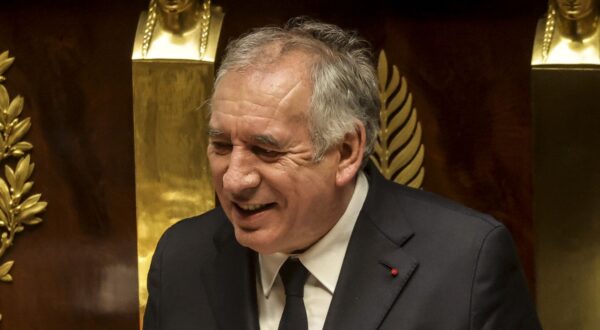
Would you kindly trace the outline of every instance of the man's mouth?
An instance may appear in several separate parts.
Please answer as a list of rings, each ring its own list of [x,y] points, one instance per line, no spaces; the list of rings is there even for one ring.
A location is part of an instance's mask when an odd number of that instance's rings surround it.
[[[251,215],[258,213],[271,208],[276,205],[274,204],[276,203],[258,204],[243,204],[233,203],[237,210],[244,215],[248,216]]]

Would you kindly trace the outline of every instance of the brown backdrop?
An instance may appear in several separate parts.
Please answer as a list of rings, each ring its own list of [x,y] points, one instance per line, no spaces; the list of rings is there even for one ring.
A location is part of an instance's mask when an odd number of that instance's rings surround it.
[[[12,97],[19,94],[25,97],[24,116],[32,116],[33,127],[27,138],[35,147],[32,158],[36,165],[34,191],[42,193],[49,206],[42,225],[29,228],[17,238],[7,257],[16,260],[13,284],[0,283],[0,312],[4,317],[0,329],[134,329],[138,328],[137,307],[136,242],[130,57],[138,15],[148,5],[146,0],[113,1],[97,0],[13,1],[0,2],[0,51],[8,49],[17,60],[8,72],[6,85]],[[436,192],[493,215],[508,226],[515,238],[529,281],[533,286],[532,156],[529,64],[536,21],[545,11],[545,1],[430,1],[425,4],[403,4],[399,1],[360,2],[307,0],[273,1],[213,0],[226,11],[220,47],[250,27],[282,23],[289,17],[304,14],[359,30],[378,49],[385,48],[390,62],[396,64],[409,83],[423,127],[426,150],[426,170],[425,189]]]

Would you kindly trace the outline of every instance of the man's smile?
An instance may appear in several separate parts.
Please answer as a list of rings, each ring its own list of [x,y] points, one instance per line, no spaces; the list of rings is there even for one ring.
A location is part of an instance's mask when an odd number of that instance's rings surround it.
[[[241,204],[234,202],[232,202],[232,203],[236,209],[241,215],[246,216],[251,216],[274,207],[277,203],[255,204]]]

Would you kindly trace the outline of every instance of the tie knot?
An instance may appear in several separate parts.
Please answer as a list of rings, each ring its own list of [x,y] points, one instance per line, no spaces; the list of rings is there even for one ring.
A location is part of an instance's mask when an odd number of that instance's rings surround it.
[[[292,296],[303,297],[304,285],[309,275],[309,271],[303,266],[301,262],[297,259],[288,258],[286,262],[282,266],[279,273],[283,282],[285,290],[286,296]]]

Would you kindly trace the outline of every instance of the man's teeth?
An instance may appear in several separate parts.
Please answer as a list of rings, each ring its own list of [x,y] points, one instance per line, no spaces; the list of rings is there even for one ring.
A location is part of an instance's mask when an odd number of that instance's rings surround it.
[[[265,207],[267,205],[265,204],[249,204],[245,205],[239,205],[240,208],[246,211],[254,211]]]

